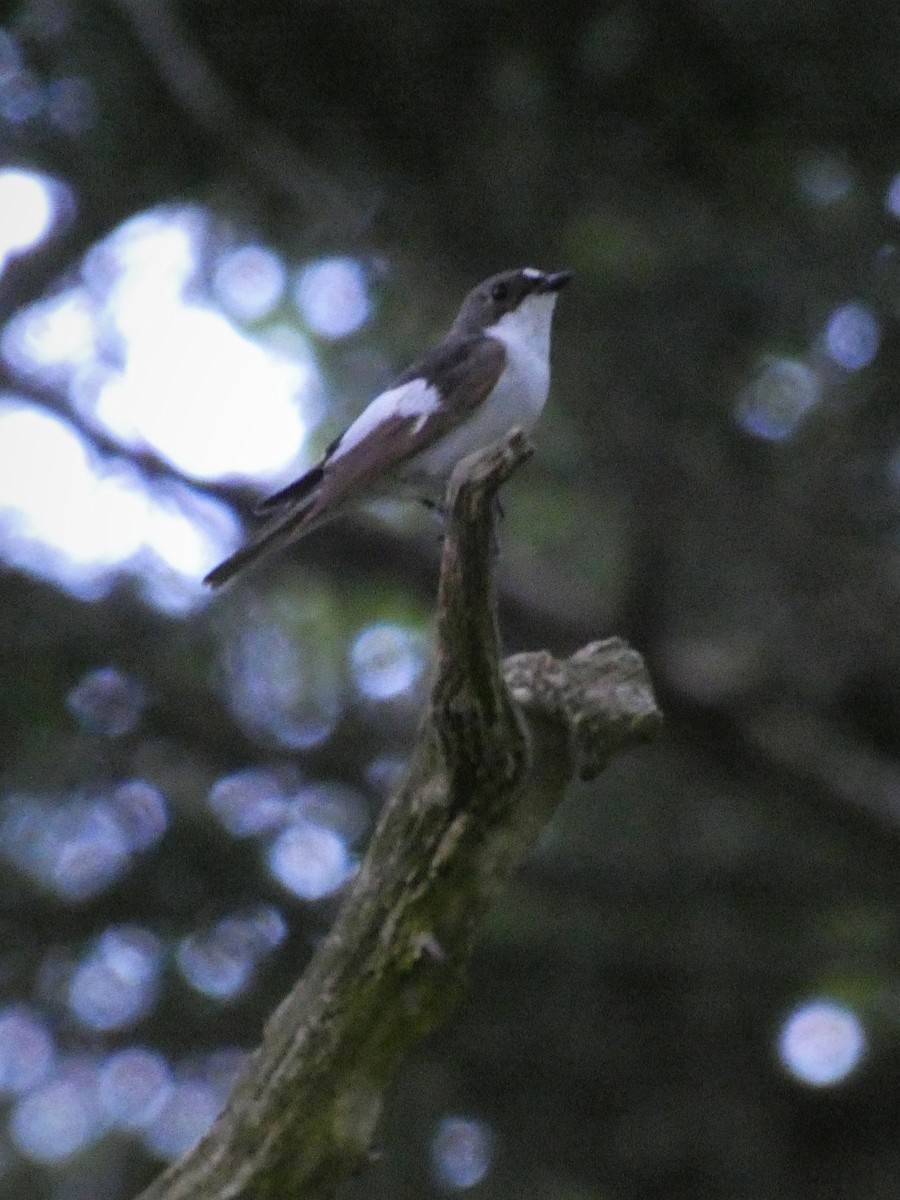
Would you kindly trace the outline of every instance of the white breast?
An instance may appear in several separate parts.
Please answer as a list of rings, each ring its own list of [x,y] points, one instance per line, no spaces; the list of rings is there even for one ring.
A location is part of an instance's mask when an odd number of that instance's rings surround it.
[[[536,421],[546,401],[549,389],[550,365],[549,361],[551,322],[558,293],[531,294],[514,312],[507,314],[485,332],[503,343],[507,352],[507,368],[489,402],[500,424],[509,416],[510,421],[496,436],[501,436],[514,424],[519,424],[528,431]]]
[[[557,293],[532,294],[513,312],[507,314],[484,332],[503,343],[507,353],[506,367],[497,385],[479,410],[468,421],[410,462],[403,474],[406,480],[416,485],[430,478],[440,489],[457,463],[463,458],[501,439],[516,425],[529,432],[537,420],[546,401],[549,389],[549,349],[551,323]]]

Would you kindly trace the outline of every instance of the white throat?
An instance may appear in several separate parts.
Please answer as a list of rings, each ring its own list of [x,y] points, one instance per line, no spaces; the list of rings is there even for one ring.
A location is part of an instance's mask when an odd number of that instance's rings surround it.
[[[514,311],[507,313],[494,324],[486,328],[484,332],[505,344],[510,361],[520,359],[542,358],[549,364],[550,335],[554,308],[558,295],[556,291],[528,295]]]
[[[519,425],[528,433],[540,414],[548,395],[550,375],[550,337],[553,312],[557,296],[555,292],[530,295],[516,308],[485,329],[485,334],[503,343],[507,353],[505,370],[483,410],[482,420],[495,439],[503,436],[512,426]]]

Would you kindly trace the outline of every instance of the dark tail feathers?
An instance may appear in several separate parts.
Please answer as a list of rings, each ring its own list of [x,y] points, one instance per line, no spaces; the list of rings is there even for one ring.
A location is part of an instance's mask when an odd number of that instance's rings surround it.
[[[261,501],[254,510],[258,514],[269,513],[274,509],[303,500],[320,484],[324,471],[323,465],[319,464],[290,484]]]
[[[243,569],[293,541],[317,524],[313,511],[315,507],[315,497],[311,497],[309,502],[261,531],[254,539],[220,564],[204,578],[204,584],[212,588],[220,587]]]

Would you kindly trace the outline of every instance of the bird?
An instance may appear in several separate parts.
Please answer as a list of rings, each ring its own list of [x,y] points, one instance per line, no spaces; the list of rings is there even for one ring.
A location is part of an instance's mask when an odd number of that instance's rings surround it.
[[[517,426],[529,434],[545,405],[550,385],[550,341],[552,318],[559,293],[572,277],[572,271],[547,272],[527,267],[497,273],[470,290],[444,339],[417,360],[370,403],[339,437],[330,443],[319,462],[294,481],[261,502],[255,513],[268,519],[253,538],[204,577],[204,584],[216,589],[259,560],[288,545],[351,508],[385,496],[416,499],[439,510],[452,470],[462,459],[497,442]]]

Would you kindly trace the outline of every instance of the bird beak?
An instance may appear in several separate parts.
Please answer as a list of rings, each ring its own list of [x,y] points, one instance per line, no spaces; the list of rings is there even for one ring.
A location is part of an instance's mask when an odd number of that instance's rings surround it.
[[[569,270],[565,270],[555,273],[544,275],[537,287],[537,293],[558,292],[570,281],[573,276],[573,272]]]

